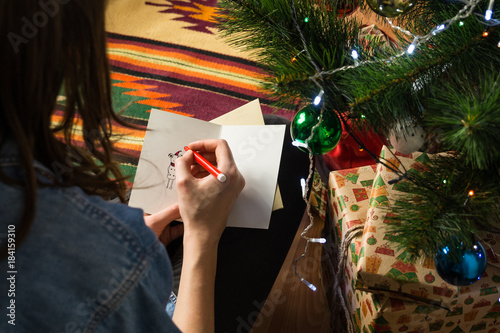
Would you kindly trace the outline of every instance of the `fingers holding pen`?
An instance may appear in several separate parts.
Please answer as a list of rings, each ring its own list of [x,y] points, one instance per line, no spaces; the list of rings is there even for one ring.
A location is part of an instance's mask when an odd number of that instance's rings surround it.
[[[176,160],[176,181],[181,215],[185,223],[185,227],[188,234],[196,234],[198,238],[217,240],[221,234],[233,205],[244,186],[245,182],[237,168],[227,142],[223,140],[203,140],[188,145],[192,150],[188,150],[184,155]],[[198,173],[193,174],[194,165],[199,164],[195,160],[193,151],[197,151],[201,154],[210,153],[215,154],[217,167],[228,178],[223,182],[218,180],[213,175],[209,174],[202,178],[198,178]]]
[[[217,166],[222,172],[226,173],[230,173],[233,169],[237,169],[234,160],[232,153],[228,144],[225,140],[219,139],[212,139],[210,140],[203,140],[194,142],[189,145],[191,149],[198,152],[208,159],[214,161]]]
[[[191,165],[191,174],[196,178],[203,178],[211,174],[207,171],[208,170],[198,163],[194,163],[192,164]],[[215,167],[217,168],[217,160],[214,152],[204,152],[202,153],[198,153],[205,159]]]
[[[245,181],[238,169],[229,146],[225,140],[219,139],[212,139],[208,140],[202,140],[190,143],[185,154],[176,161],[176,168],[178,184],[191,177],[199,179],[207,179],[213,181],[205,170],[209,171],[206,165],[200,165],[199,155],[197,158],[195,154],[201,155],[207,159],[209,163],[216,167],[217,171],[222,172],[225,176],[231,180],[229,185],[239,194],[244,187]],[[212,172],[216,178],[218,177]]]
[[[217,171],[221,172],[227,177],[235,177],[235,181],[242,184],[241,190],[244,186],[244,180],[238,170],[228,143],[224,140],[220,139],[211,139],[209,140],[202,140],[190,143],[189,148],[196,152],[216,167]],[[198,163],[194,163],[192,167],[192,173],[196,178],[208,175],[209,174],[201,169],[208,170],[206,166],[202,167]]]

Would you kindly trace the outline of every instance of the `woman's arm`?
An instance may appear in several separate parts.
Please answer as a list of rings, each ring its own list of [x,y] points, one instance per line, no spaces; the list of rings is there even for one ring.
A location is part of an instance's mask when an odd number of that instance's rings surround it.
[[[178,327],[184,332],[214,332],[214,289],[217,258],[217,248],[220,237],[226,225],[227,218],[235,201],[244,186],[245,182],[238,170],[226,141],[222,140],[205,140],[189,144],[192,150],[198,151],[213,162],[226,175],[227,179],[223,184],[211,175],[201,172],[199,167],[195,164],[192,152],[188,151],[184,156],[176,160],[176,179],[178,190],[180,214],[184,222],[184,257],[177,302],[173,320]]]

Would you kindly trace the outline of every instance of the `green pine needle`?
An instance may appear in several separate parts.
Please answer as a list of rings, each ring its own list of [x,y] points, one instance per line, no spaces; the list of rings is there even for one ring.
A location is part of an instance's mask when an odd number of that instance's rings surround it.
[[[465,80],[448,84],[436,92],[436,97],[429,101],[427,122],[432,126],[440,129],[447,149],[459,152],[472,168],[484,169],[490,167],[498,167],[500,163],[500,75],[486,73],[478,76],[482,78],[481,82]]]

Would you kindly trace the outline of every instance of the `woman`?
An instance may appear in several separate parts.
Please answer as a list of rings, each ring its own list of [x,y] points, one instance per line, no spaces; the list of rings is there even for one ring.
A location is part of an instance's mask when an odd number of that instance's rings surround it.
[[[126,125],[112,110],[109,71],[106,56],[104,22],[105,0],[18,0],[0,2],[0,35],[2,42],[0,57],[2,64],[0,107],[0,225],[1,262],[0,307],[5,310],[0,325],[1,332],[142,332],[213,332],[213,295],[218,242],[233,204],[244,185],[244,180],[236,167],[227,143],[221,140],[209,140],[190,143],[191,148],[212,157],[229,180],[221,184],[212,176],[199,172],[190,151],[176,161],[176,182],[179,194],[178,204],[154,215],[143,217],[142,211],[104,200],[117,196],[124,200],[126,188],[122,174],[112,155],[116,154],[111,141],[112,121]],[[157,238],[166,243],[183,233],[184,260],[176,308],[172,321],[165,311],[172,282],[171,266],[164,247]],[[62,122],[56,126],[51,125],[51,118],[61,87],[67,98]],[[78,147],[71,141],[75,123],[81,124],[86,147]],[[180,217],[184,220],[183,230],[170,228],[169,222]]]

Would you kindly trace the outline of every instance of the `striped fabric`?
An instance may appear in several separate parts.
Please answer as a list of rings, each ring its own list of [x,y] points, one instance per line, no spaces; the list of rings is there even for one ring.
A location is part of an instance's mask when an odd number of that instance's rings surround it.
[[[140,104],[186,115],[190,115],[203,120],[209,120],[214,118],[244,104],[244,103],[259,97],[265,113],[273,112],[270,102],[259,88],[260,81],[262,77],[262,70],[252,62],[244,59],[189,47],[116,34],[110,34],[108,43],[110,60],[112,67],[114,83],[114,87],[130,90],[121,94],[142,98]],[[140,119],[148,119],[143,114]]]
[[[292,115],[291,111],[273,109],[272,103],[260,89],[259,85],[263,74],[261,69],[253,62],[246,59],[191,47],[137,37],[108,33],[108,52],[112,73],[113,104],[116,111],[121,113],[127,120],[146,129],[150,111],[154,108],[204,120],[210,120],[241,106],[249,101],[259,98],[264,113],[273,113],[282,115],[290,119]],[[144,137],[145,132],[115,126],[114,131],[117,136],[116,146],[128,156],[117,156],[125,174],[131,176],[132,183]],[[57,123],[61,120],[64,107],[64,96],[61,95],[59,104],[52,120]],[[83,134],[78,122],[74,139],[83,146]]]

